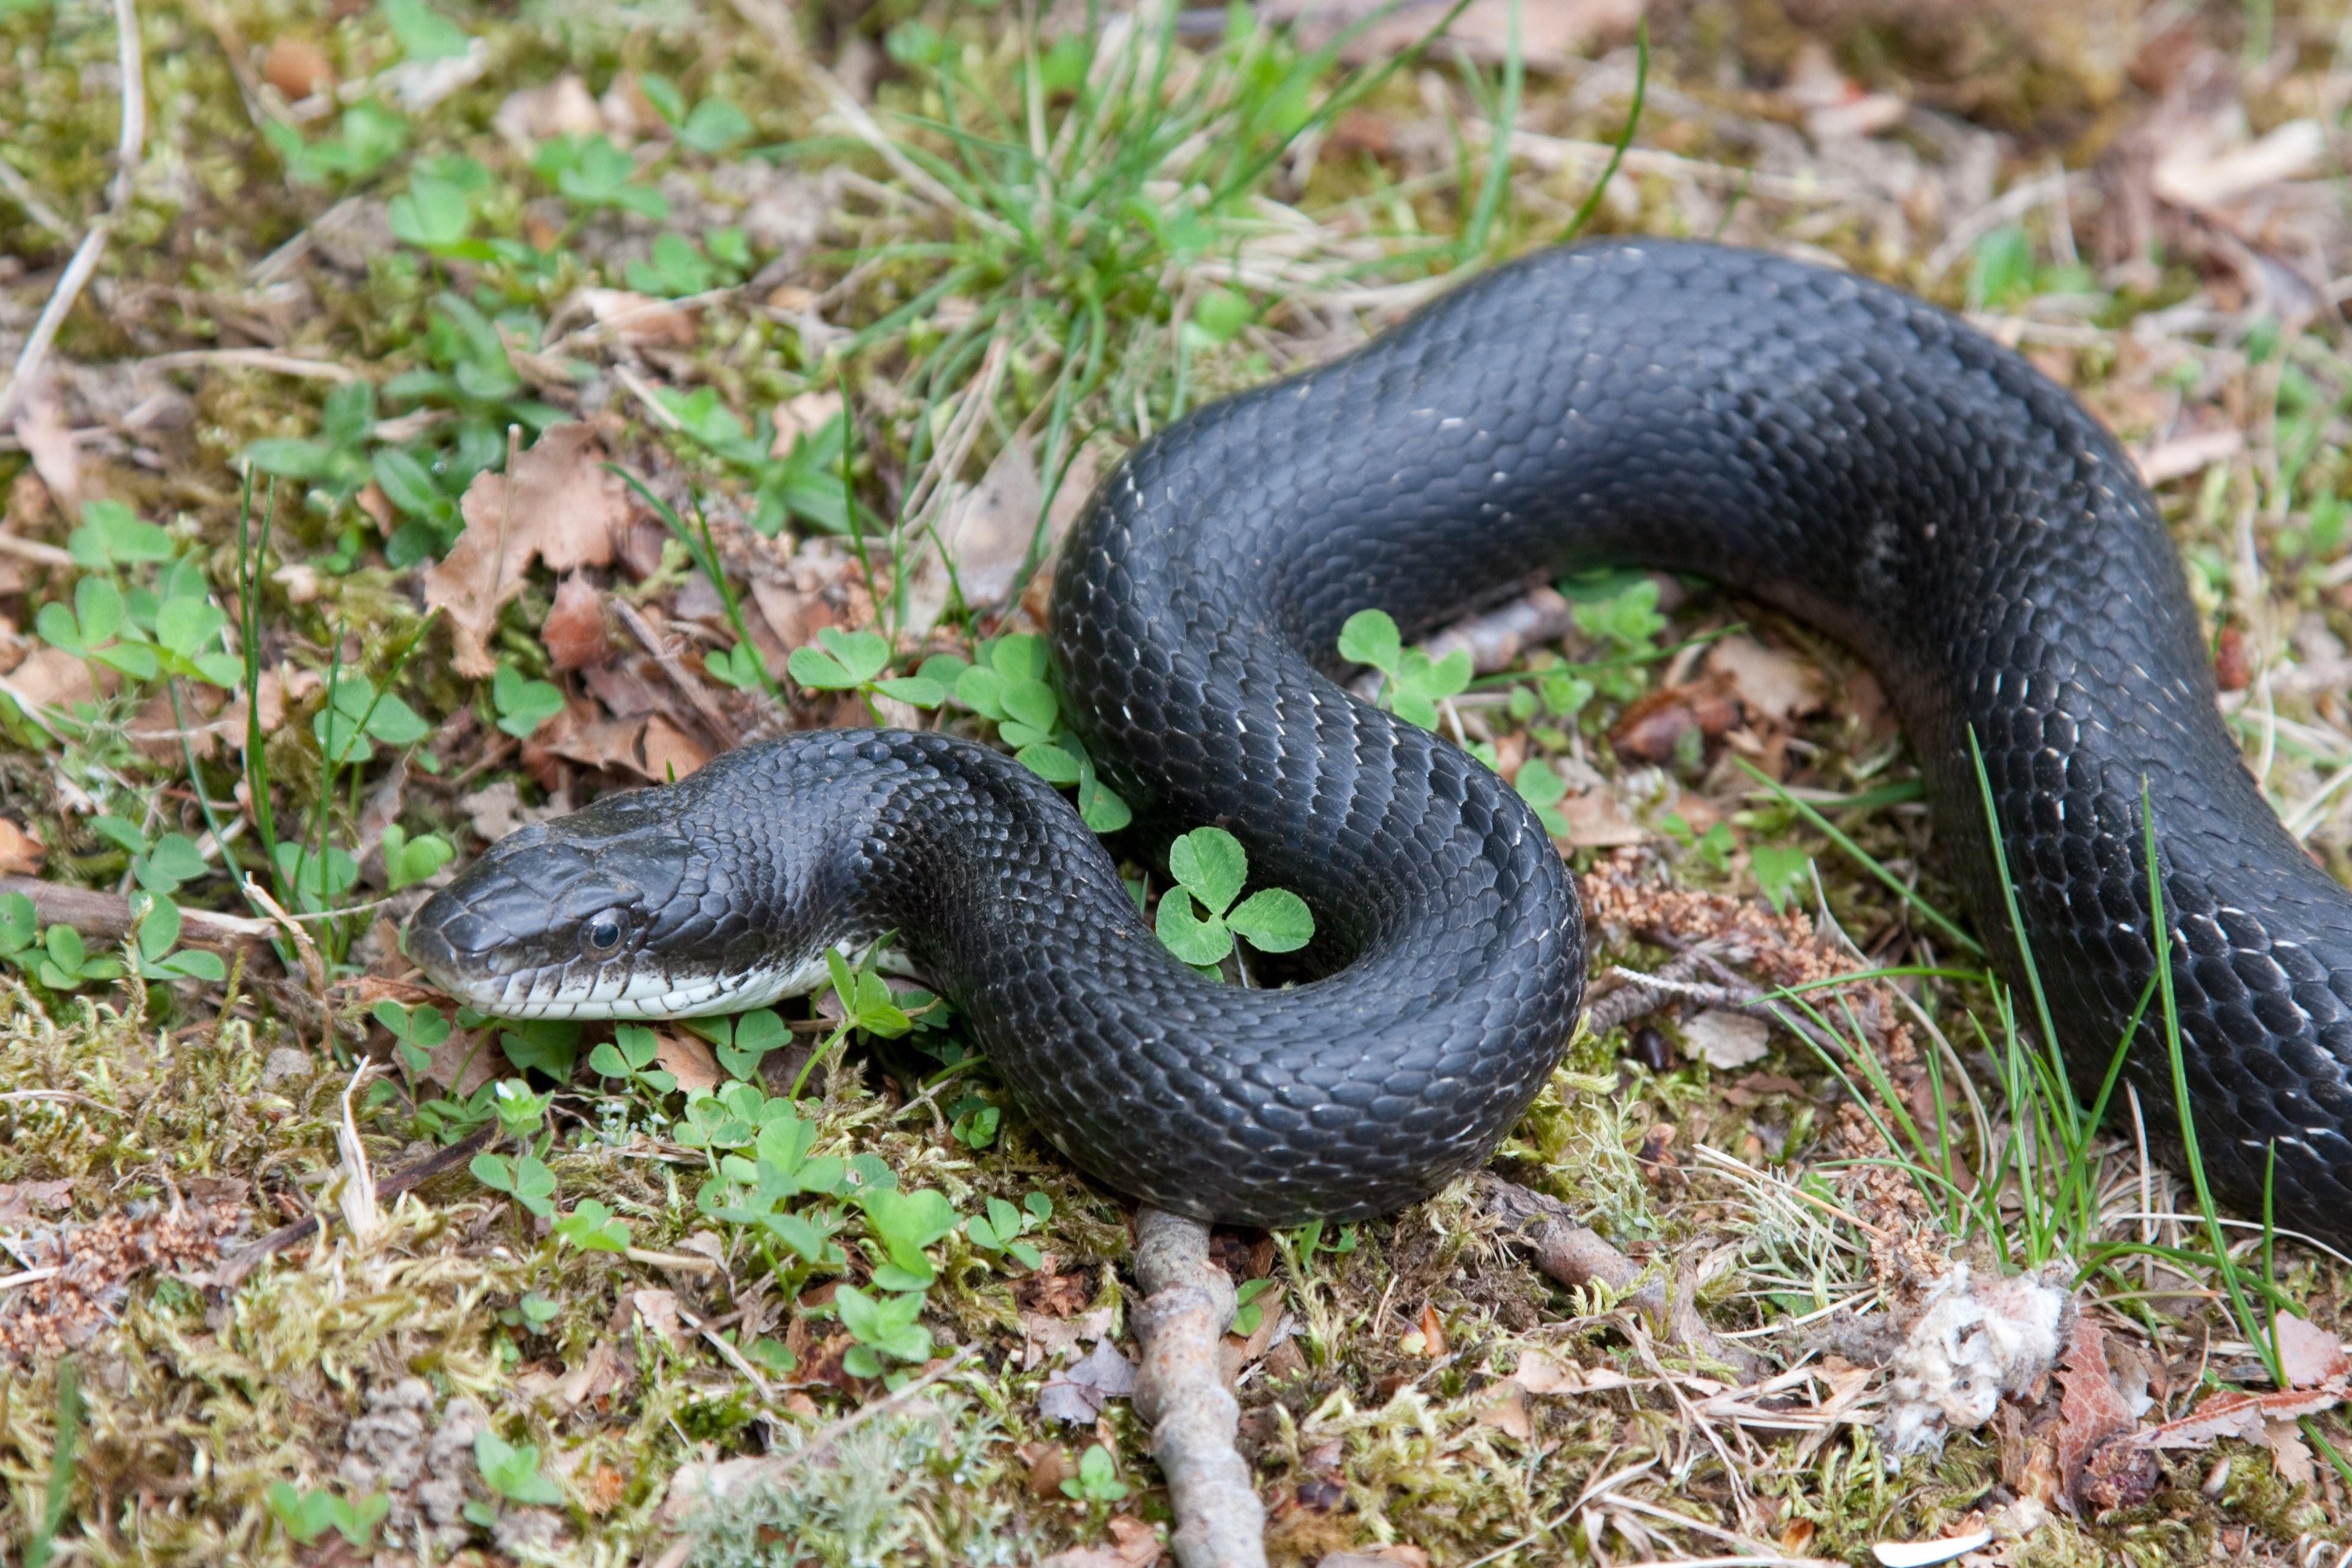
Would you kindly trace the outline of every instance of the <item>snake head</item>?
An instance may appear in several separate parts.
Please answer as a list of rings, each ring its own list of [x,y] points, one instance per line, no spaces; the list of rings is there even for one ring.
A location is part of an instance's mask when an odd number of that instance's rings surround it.
[[[725,795],[699,779],[615,796],[551,823],[525,826],[498,842],[414,915],[404,938],[408,955],[450,996],[504,1018],[675,1018],[748,1007],[812,986],[824,975],[823,948],[770,888],[750,883],[769,868],[738,841]]]

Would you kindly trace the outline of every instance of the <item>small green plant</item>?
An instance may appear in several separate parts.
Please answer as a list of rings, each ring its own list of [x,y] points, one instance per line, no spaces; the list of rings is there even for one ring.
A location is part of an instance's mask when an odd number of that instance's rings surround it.
[[[420,1004],[411,1006],[388,999],[377,1002],[370,1015],[394,1037],[402,1062],[412,1075],[420,1075],[430,1069],[433,1051],[447,1039],[452,1030],[448,1017],[434,1005]]]
[[[1468,650],[1457,647],[1442,660],[1433,661],[1423,649],[1403,647],[1397,623],[1385,611],[1368,609],[1351,615],[1342,627],[1338,647],[1342,657],[1378,670],[1383,678],[1376,700],[1406,721],[1434,730],[1440,721],[1439,704],[1467,689],[1474,669]]]
[[[562,1487],[541,1470],[541,1450],[532,1443],[512,1444],[487,1428],[475,1438],[474,1451],[479,1474],[486,1487],[497,1497],[524,1506],[556,1506],[565,1501]]]
[[[353,1501],[328,1490],[301,1489],[283,1480],[272,1485],[266,1499],[271,1515],[297,1545],[310,1546],[331,1528],[353,1548],[364,1552],[373,1548],[375,1530],[389,1511],[391,1499],[380,1491]]]
[[[133,951],[141,978],[152,982],[193,980],[218,983],[226,978],[226,966],[218,954],[202,950],[173,951],[183,931],[183,918],[176,903],[165,895],[142,892],[132,897],[131,905],[136,926]]]
[[[842,1322],[856,1342],[843,1355],[843,1367],[856,1377],[884,1377],[888,1362],[919,1363],[929,1358],[934,1343],[931,1332],[918,1321],[925,1301],[921,1293],[885,1293],[870,1296],[853,1286],[844,1285],[835,1288],[834,1302]]]
[[[1060,1482],[1065,1496],[1076,1500],[1106,1504],[1118,1502],[1127,1497],[1130,1489],[1128,1484],[1118,1479],[1114,1458],[1108,1449],[1099,1444],[1089,1446],[1081,1457],[1077,1474]]]
[[[989,1198],[983,1214],[973,1215],[963,1223],[966,1233],[974,1247],[983,1251],[1006,1255],[1033,1270],[1043,1267],[1043,1257],[1034,1245],[1020,1238],[1028,1231],[1051,1218],[1052,1200],[1043,1192],[1031,1192],[1019,1208],[1003,1199]]]
[[[878,692],[919,708],[934,709],[948,699],[953,675],[967,668],[950,656],[936,656],[925,665],[932,673],[894,678],[885,675],[891,657],[888,640],[872,630],[845,631],[829,626],[819,631],[817,644],[793,649],[787,663],[792,677],[812,689]]]
[[[1645,688],[1642,667],[1662,656],[1656,641],[1668,624],[1657,608],[1660,587],[1655,579],[1642,572],[1598,572],[1560,583],[1559,589],[1570,601],[1570,614],[1580,629],[1600,645],[1601,658],[1581,667],[1582,676],[1601,695],[1615,701],[1630,700]]]
[[[876,1286],[884,1289],[921,1292],[937,1279],[936,1270],[924,1249],[955,1231],[959,1219],[944,1196],[931,1188],[908,1192],[887,1187],[860,1187],[856,1196],[880,1258],[872,1276]]]
[[[1302,899],[1286,889],[1265,889],[1235,904],[1247,878],[1247,854],[1231,833],[1209,826],[1186,833],[1171,844],[1169,868],[1178,885],[1163,895],[1158,907],[1157,930],[1162,943],[1182,962],[1209,973],[1234,951],[1236,935],[1265,953],[1289,952],[1307,945],[1314,932],[1313,915]]]
[[[545,1218],[553,1215],[557,1181],[551,1168],[535,1154],[524,1153],[511,1157],[488,1152],[475,1156],[467,1168],[485,1186],[506,1194],[535,1216]]]
[[[583,214],[602,210],[624,210],[659,223],[670,215],[670,202],[656,187],[640,182],[635,160],[601,133],[587,137],[560,136],[539,143],[531,166],[567,202]]]
[[[461,58],[468,53],[472,39],[463,29],[432,9],[422,0],[383,0],[382,14],[408,60],[429,61]]]
[[[320,434],[313,437],[268,437],[248,444],[244,456],[256,470],[303,483],[317,500],[333,506],[352,499],[374,474],[368,454],[378,416],[376,387],[366,380],[355,380],[337,384],[323,400]]]
[[[381,170],[407,145],[409,129],[405,119],[376,100],[365,99],[344,109],[333,132],[317,142],[307,142],[298,128],[272,117],[260,121],[261,132],[284,163],[289,179],[298,184],[362,182]]]
[[[1081,817],[1098,833],[1113,832],[1129,825],[1133,816],[1126,802],[1100,781],[1085,749],[1066,727],[1057,695],[1049,680],[1049,653],[1044,637],[1024,634],[1000,637],[981,646],[979,662],[959,668],[945,659],[927,660],[921,673],[951,685],[954,697],[963,706],[998,724],[999,737],[1032,772],[1059,786],[1076,785]]]
[[[1776,913],[1784,911],[1789,902],[1811,877],[1811,858],[1802,850],[1793,847],[1758,845],[1750,850],[1749,865],[1761,894]]]
[[[836,535],[852,531],[852,521],[846,479],[849,433],[845,415],[837,414],[814,429],[798,432],[782,458],[772,455],[776,435],[772,416],[762,411],[750,426],[719,401],[716,389],[706,386],[688,395],[663,388],[656,393],[663,409],[682,433],[752,483],[751,528],[771,536],[794,519]]]
[[[396,891],[431,878],[454,858],[455,848],[446,838],[429,832],[412,837],[396,822],[385,826],[381,844],[387,891]]]
[[[1231,1331],[1245,1338],[1255,1334],[1263,1324],[1265,1308],[1264,1299],[1279,1289],[1276,1281],[1269,1278],[1246,1280],[1235,1290],[1236,1309]]]
[[[1513,783],[1517,792],[1534,812],[1549,835],[1556,838],[1570,837],[1573,827],[1559,806],[1568,787],[1556,770],[1541,758],[1530,758],[1522,764]]]
[[[673,128],[679,143],[713,157],[730,151],[750,139],[754,131],[748,118],[731,102],[718,97],[705,98],[689,108],[683,93],[669,78],[650,72],[641,79],[640,87],[656,109]]]
[[[614,1040],[597,1045],[590,1054],[589,1068],[604,1079],[621,1080],[637,1087],[656,1099],[669,1095],[678,1088],[675,1075],[655,1065],[658,1055],[658,1041],[654,1030],[641,1025],[625,1024],[615,1026]]]
[[[312,729],[326,762],[336,767],[365,765],[375,758],[373,742],[397,748],[415,744],[431,734],[431,726],[398,694],[381,689],[364,674],[339,668],[330,681],[327,701],[312,718]]]
[[[597,1199],[582,1198],[572,1211],[555,1219],[552,1234],[560,1240],[582,1250],[625,1253],[629,1247],[630,1228]]]
[[[541,1292],[534,1290],[524,1293],[513,1308],[499,1312],[499,1321],[509,1327],[520,1328],[530,1333],[543,1332],[562,1312],[562,1303]]]
[[[81,521],[68,538],[68,550],[77,564],[88,571],[103,571],[112,566],[161,563],[173,554],[169,536],[163,528],[140,519],[126,503],[107,498],[88,501],[81,510]]]
[[[498,714],[497,728],[520,739],[526,739],[563,710],[564,700],[561,690],[551,682],[526,678],[512,662],[501,662],[492,682],[492,700]]]
[[[192,839],[182,834],[168,831],[152,842],[136,826],[121,816],[103,813],[92,816],[88,823],[92,832],[129,854],[133,878],[142,889],[166,896],[177,892],[184,884],[205,877],[212,869]]]
[[[1659,819],[1659,826],[1668,837],[1690,851],[1701,863],[1719,874],[1728,870],[1731,856],[1738,847],[1737,838],[1728,823],[1717,820],[1702,834],[1679,813],[1667,813]]]

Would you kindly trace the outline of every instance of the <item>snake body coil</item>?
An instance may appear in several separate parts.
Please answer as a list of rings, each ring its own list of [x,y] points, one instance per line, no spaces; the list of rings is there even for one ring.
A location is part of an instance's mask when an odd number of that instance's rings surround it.
[[[1314,906],[1327,977],[1277,991],[1204,982],[1163,951],[1101,847],[1055,793],[997,753],[939,735],[860,731],[803,735],[724,757],[677,786],[621,797],[500,843],[418,914],[410,951],[452,993],[509,1016],[645,1016],[746,1006],[817,980],[824,948],[887,931],[944,988],[1030,1117],[1072,1159],[1110,1184],[1178,1213],[1264,1225],[1370,1215],[1415,1199],[1490,1152],[1550,1073],[1578,1011],[1585,957],[1571,879],[1514,790],[1449,743],[1349,696],[1334,649],[1345,617],[1376,605],[1414,635],[1535,573],[1626,563],[1701,573],[1811,621],[1854,647],[1881,674],[1923,765],[1938,834],[1984,931],[2009,930],[1969,737],[1980,743],[2020,911],[2076,1081],[2094,1092],[2153,973],[2142,787],[2154,809],[2190,1104],[2209,1174],[2224,1199],[2257,1211],[2273,1148],[2278,1221],[2339,1242],[2352,1237],[2352,900],[2279,826],[2227,734],[2179,559],[2126,454],[2077,404],[2014,355],[1906,294],[1813,266],[1706,245],[1615,241],[1544,253],[1465,285],[1357,353],[1203,409],[1145,443],[1099,489],[1058,565],[1053,629],[1066,704],[1106,775],[1162,826],[1223,825],[1247,847],[1254,882],[1295,889]],[[2125,1068],[2161,1133],[2173,1102],[2170,1061],[2152,1007]]]

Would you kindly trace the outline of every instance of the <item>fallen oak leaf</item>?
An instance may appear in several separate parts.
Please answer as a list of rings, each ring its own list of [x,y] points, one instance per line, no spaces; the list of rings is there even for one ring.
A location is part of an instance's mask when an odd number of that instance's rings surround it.
[[[1702,668],[1708,675],[1719,678],[1730,695],[1756,719],[1781,724],[1822,708],[1822,698],[1814,671],[1803,662],[1746,636],[1723,637],[1709,648]]]
[[[1108,1544],[1068,1549],[1040,1561],[1039,1568],[1150,1568],[1162,1557],[1164,1549],[1154,1528],[1139,1520],[1124,1514],[1113,1516],[1107,1523],[1110,1539]]]
[[[2273,1336],[2284,1378],[2291,1387],[2310,1388],[2344,1381],[2352,1372],[2352,1359],[2347,1359],[2342,1342],[2297,1315],[2282,1310],[2274,1313]]]
[[[2105,1353],[2104,1331],[2088,1314],[2079,1315],[2061,1356],[2056,1375],[2062,1390],[2057,1448],[2060,1474],[2066,1496],[2082,1501],[2085,1467],[2099,1447],[2135,1429],[2137,1421],[2116,1384]]]
[[[46,857],[47,847],[40,838],[27,831],[12,819],[0,816],[0,874],[32,876],[38,873]]]
[[[2225,1436],[2260,1442],[2266,1422],[2295,1419],[2326,1412],[2345,1402],[2346,1387],[2339,1383],[2315,1389],[2286,1389],[2259,1395],[2229,1390],[2210,1395],[2186,1415],[2141,1431],[2131,1440],[2147,1448],[2204,1448]]]
[[[1106,1336],[1085,1360],[1049,1379],[1038,1394],[1038,1410],[1043,1416],[1075,1425],[1092,1424],[1110,1399],[1131,1397],[1136,1386],[1137,1367]]]
[[[606,455],[598,430],[583,422],[553,425],[513,460],[511,474],[482,473],[469,485],[459,505],[466,527],[449,553],[424,574],[425,605],[443,611],[450,627],[454,667],[463,675],[479,679],[495,674],[497,662],[488,647],[501,608],[520,593],[528,569],[535,559],[559,574],[613,562],[616,540],[630,525],[635,510],[625,483],[603,466]]]
[[[581,574],[564,576],[541,628],[541,638],[553,668],[560,670],[582,670],[605,663],[619,647],[604,608],[603,594]]]

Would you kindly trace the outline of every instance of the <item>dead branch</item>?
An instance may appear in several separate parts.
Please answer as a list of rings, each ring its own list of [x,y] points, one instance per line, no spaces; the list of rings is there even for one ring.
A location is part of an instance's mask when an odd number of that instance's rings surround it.
[[[70,926],[89,942],[110,945],[122,940],[135,927],[128,897],[110,891],[85,889],[25,877],[0,877],[0,894],[21,893],[30,900],[41,923]],[[182,908],[182,942],[185,945],[228,951],[265,945],[276,931],[271,922],[249,917]]]
[[[1168,1481],[1177,1518],[1172,1542],[1181,1568],[1265,1568],[1264,1509],[1235,1446],[1240,1407],[1222,1379],[1217,1348],[1237,1309],[1234,1289],[1225,1272],[1209,1260],[1209,1230],[1199,1222],[1146,1207],[1138,1214],[1137,1276],[1146,1297],[1137,1321],[1143,1353],[1133,1405],[1153,1429],[1153,1454]]]

